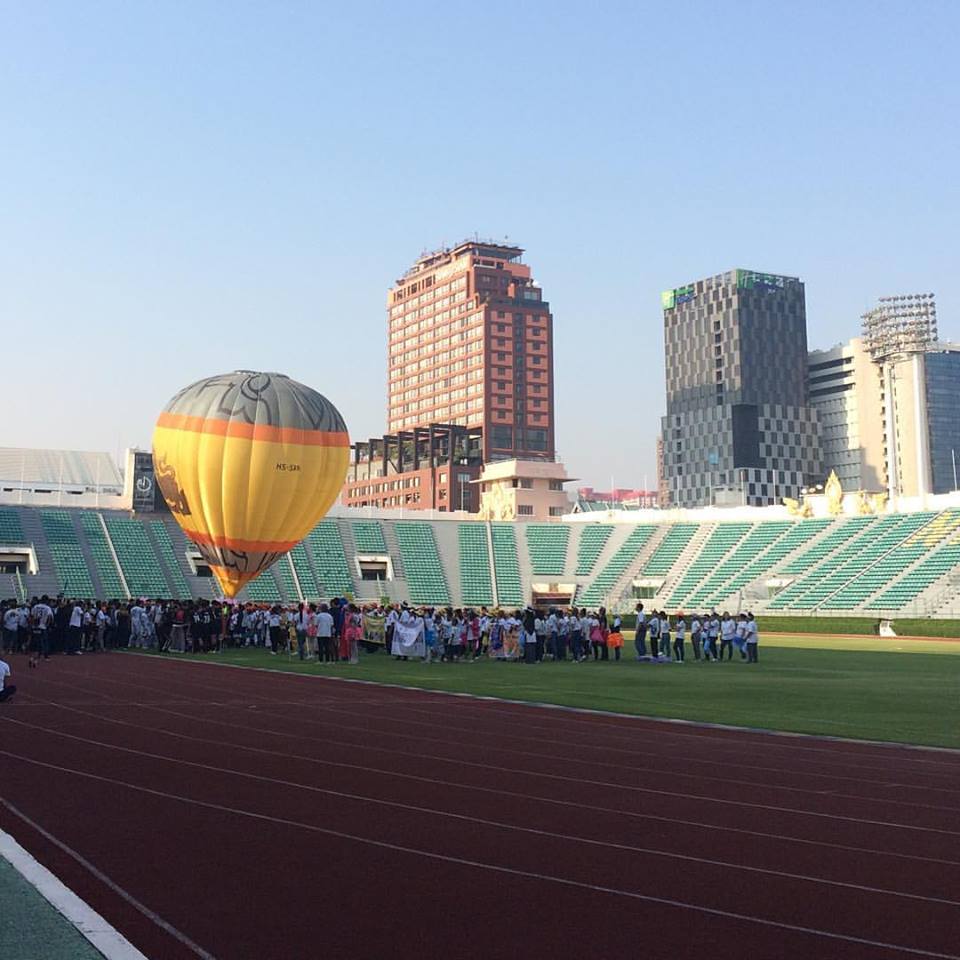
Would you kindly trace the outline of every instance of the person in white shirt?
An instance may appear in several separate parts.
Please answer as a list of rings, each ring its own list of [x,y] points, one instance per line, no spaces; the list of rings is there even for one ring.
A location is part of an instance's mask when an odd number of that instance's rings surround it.
[[[659,658],[670,662],[671,656],[671,640],[670,636],[671,630],[671,626],[668,614],[661,610],[659,615],[660,629],[660,653]]]
[[[694,654],[695,661],[701,661],[701,621],[699,615],[693,613],[690,626],[691,630],[691,642]]]
[[[660,621],[658,612],[654,609],[651,614],[648,624],[648,634],[650,642],[650,652],[651,656],[655,661],[659,654]]]
[[[311,614],[308,605],[304,603],[300,603],[297,608],[291,615],[295,630],[297,639],[298,660],[303,661],[307,652],[307,632],[311,622]]]
[[[639,661],[647,656],[646,646],[647,624],[647,620],[642,603],[638,603],[635,608],[636,614],[635,642],[636,658]]]
[[[95,620],[96,626],[96,643],[95,648],[100,651],[105,650],[105,636],[111,618],[102,604],[97,611]]]
[[[536,615],[534,624],[535,642],[535,662],[539,662],[543,660],[546,646],[548,631],[548,622],[542,610],[538,610]]]
[[[44,660],[49,660],[49,633],[54,617],[53,611],[49,604],[48,598],[45,594],[39,602],[31,608],[30,616],[33,634],[33,647],[29,663],[31,667],[37,666],[38,653]]]
[[[759,641],[757,624],[752,612],[747,614],[746,633],[747,662],[751,663],[758,663],[758,645]]]
[[[720,627],[721,642],[720,645],[719,658],[722,662],[724,658],[724,650],[728,652],[728,659],[732,660],[734,643],[736,636],[736,625],[726,610],[722,616]]]
[[[746,659],[747,653],[746,643],[747,635],[747,619],[745,614],[740,614],[735,623],[735,641],[740,650],[742,659]]]
[[[71,612],[69,623],[67,646],[66,655],[80,655],[80,650],[84,611],[79,602],[74,602]]]
[[[324,663],[335,663],[338,657],[337,650],[333,640],[334,621],[326,603],[320,605],[319,611],[316,616],[316,632],[318,648],[318,659]]]
[[[686,622],[683,612],[679,612],[675,624],[675,637],[673,646],[675,659],[675,663],[683,663],[685,658],[685,648]]]
[[[709,639],[709,643],[712,659],[717,660],[719,655],[720,620],[716,611],[712,609],[707,625]]]
[[[139,648],[143,646],[144,627],[143,621],[146,611],[138,599],[130,606],[129,610],[131,625],[131,634],[129,644],[132,647]]]
[[[13,652],[16,650],[17,646],[19,622],[19,613],[16,607],[12,606],[3,613],[3,631],[2,642],[0,642],[0,654],[6,651]]]
[[[569,640],[571,652],[575,663],[580,662],[582,658],[582,625],[576,608],[572,608],[569,614]]]
[[[11,669],[6,661],[0,659],[0,702],[4,702],[12,698],[16,691],[16,686],[10,683]]]
[[[385,617],[384,630],[384,636],[385,650],[388,654],[392,652],[393,637],[395,626],[399,619],[399,615],[395,607],[390,607]]]
[[[275,655],[279,652],[282,642],[282,612],[279,605],[275,605],[270,611],[268,617],[270,653]]]

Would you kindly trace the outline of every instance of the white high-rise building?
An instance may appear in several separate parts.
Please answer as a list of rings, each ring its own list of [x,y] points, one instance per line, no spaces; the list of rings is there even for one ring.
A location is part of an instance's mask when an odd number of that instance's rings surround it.
[[[884,449],[883,390],[880,370],[866,351],[861,337],[825,350],[810,351],[808,364],[810,388],[810,404],[818,411],[824,474],[835,471],[845,490],[854,491],[883,492],[887,487]]]
[[[826,350],[811,351],[808,358],[810,402],[818,411],[825,474],[834,470],[846,491],[886,492],[891,499],[921,497],[956,489],[956,463],[960,448],[960,346],[937,340],[936,309],[932,293],[881,299],[879,306],[864,315],[864,336]]]

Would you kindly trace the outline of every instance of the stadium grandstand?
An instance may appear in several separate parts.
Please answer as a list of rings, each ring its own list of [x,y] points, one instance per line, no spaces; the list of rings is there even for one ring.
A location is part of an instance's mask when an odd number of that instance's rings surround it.
[[[296,548],[240,593],[240,599],[261,602],[293,602],[337,596],[430,605],[514,607],[529,603],[577,604],[629,611],[637,601],[670,611],[711,608],[825,616],[950,617],[960,616],[960,498],[951,493],[896,512],[860,513],[852,496],[839,515],[791,516],[785,507],[716,508],[697,511],[614,510],[571,513],[558,523],[486,522],[465,514],[416,514],[335,507]],[[0,501],[0,596],[26,598],[47,594],[109,599],[134,597],[213,598],[220,592],[200,554],[164,509],[134,510],[137,486],[147,489],[143,477],[125,479],[91,455],[61,456],[53,452],[31,459],[6,456],[6,473],[36,474],[21,486],[4,480]],[[150,455],[130,451],[126,468],[147,470]],[[104,486],[97,486],[97,472],[106,471]]]

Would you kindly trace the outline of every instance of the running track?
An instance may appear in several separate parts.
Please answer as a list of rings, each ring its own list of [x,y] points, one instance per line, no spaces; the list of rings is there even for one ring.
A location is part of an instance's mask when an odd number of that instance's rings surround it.
[[[898,960],[913,957],[960,958],[960,754],[708,729],[156,658],[114,654],[50,660],[29,673],[21,657],[12,661],[20,693],[0,710],[0,825],[151,958],[445,958],[632,958]]]

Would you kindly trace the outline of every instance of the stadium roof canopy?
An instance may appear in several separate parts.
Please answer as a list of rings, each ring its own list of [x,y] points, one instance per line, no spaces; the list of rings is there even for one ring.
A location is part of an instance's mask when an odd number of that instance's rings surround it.
[[[641,509],[637,503],[633,503],[621,501],[590,499],[578,497],[571,512],[576,513],[636,510]]]
[[[41,486],[53,489],[67,486],[94,489],[123,488],[123,480],[119,468],[109,454],[101,452],[75,451],[70,450],[13,448],[0,447],[0,485],[9,488],[32,488]]]

